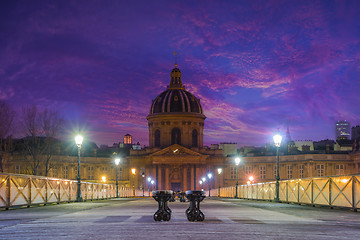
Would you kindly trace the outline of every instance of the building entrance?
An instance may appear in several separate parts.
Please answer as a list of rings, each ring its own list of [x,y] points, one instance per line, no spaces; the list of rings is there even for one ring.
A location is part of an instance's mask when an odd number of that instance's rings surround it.
[[[175,192],[180,191],[181,191],[181,183],[171,183],[171,190]]]

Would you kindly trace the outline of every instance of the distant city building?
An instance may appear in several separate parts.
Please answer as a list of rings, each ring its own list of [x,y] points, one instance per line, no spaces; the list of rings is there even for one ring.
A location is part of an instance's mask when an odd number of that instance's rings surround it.
[[[345,120],[342,121],[340,120],[336,122],[335,129],[335,139],[350,139],[350,123]]]
[[[132,136],[130,134],[126,134],[124,137],[124,144],[130,144],[131,146],[132,142]]]
[[[133,150],[141,150],[142,149],[140,144],[138,141],[137,144],[133,144],[132,147]]]
[[[299,151],[314,151],[314,145],[313,141],[309,140],[305,140],[301,141],[294,141],[295,145]]]
[[[352,140],[356,140],[360,138],[360,126],[358,125],[356,126],[351,128],[351,138]]]
[[[220,143],[219,148],[223,150],[223,155],[226,156],[236,155],[238,154],[237,149],[237,143]]]
[[[353,142],[355,142],[349,139],[345,139],[339,138],[336,142],[334,146],[334,151],[342,151],[351,152],[353,149]]]

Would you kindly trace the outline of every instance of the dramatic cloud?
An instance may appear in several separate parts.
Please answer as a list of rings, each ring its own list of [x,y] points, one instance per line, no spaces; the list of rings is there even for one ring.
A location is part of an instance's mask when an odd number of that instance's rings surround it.
[[[200,99],[206,116],[204,139],[206,144],[222,142],[237,142],[241,145],[262,145],[271,138],[271,134],[278,129],[284,130],[289,126],[293,138],[317,140],[334,137],[334,121],[344,118],[354,125],[360,125],[360,108],[356,107],[359,101],[360,81],[360,3],[356,1],[156,1],[86,1],[59,2],[39,1],[30,3],[26,1],[1,1],[0,6],[0,99],[6,101],[16,109],[24,105],[33,104],[60,110],[70,124],[87,130],[91,139],[99,144],[110,144],[121,141],[124,134],[129,133],[144,146],[148,143],[147,117],[152,99],[165,90],[170,80],[170,72],[174,65],[173,51],[179,52],[177,62],[182,72],[183,82],[187,89]]]

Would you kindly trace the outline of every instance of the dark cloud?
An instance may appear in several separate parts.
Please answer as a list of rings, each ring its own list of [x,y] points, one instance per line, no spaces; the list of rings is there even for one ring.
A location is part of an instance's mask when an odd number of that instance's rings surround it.
[[[179,51],[178,62],[183,74],[183,82],[190,91],[200,98],[207,118],[204,136],[206,144],[227,141],[237,142],[243,145],[260,145],[269,140],[273,131],[279,128],[285,130],[289,124],[293,138],[317,140],[333,136],[333,123],[339,119],[346,119],[354,124],[359,124],[360,109],[353,106],[359,99],[360,83],[359,79],[360,47],[360,5],[357,1],[155,1],[85,1],[38,1],[30,3],[26,1],[1,1],[0,9],[0,99],[5,100],[15,107],[33,103],[45,107],[57,108],[68,120],[84,126],[93,140],[100,144],[118,142],[124,134],[130,133],[143,144],[147,144],[148,138],[146,118],[151,102],[169,83],[169,75],[174,63],[173,51]]]

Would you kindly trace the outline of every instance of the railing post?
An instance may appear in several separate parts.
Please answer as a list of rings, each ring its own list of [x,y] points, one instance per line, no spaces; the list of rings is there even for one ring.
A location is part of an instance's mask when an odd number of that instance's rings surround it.
[[[289,189],[288,183],[288,179],[286,182],[286,202],[288,202],[288,187]],[[280,200],[280,197],[279,198]]]
[[[314,204],[314,200],[313,187],[314,183],[312,182],[314,181],[312,177],[311,182],[311,203]]]
[[[334,208],[332,206],[332,197],[331,199],[332,192],[331,191],[332,179],[333,178],[329,177],[329,204],[330,208]]]
[[[29,187],[28,202],[28,206],[26,207],[30,207],[32,203],[32,193],[31,195],[32,189],[32,178],[30,175],[29,180]]]
[[[7,199],[6,204],[6,208],[4,209],[8,210],[10,208],[11,204],[11,182],[10,184],[11,180],[11,176],[8,176],[8,178],[6,184],[6,197]]]
[[[48,178],[46,178],[45,187],[45,201],[44,205],[46,205],[48,201],[48,187],[49,181],[48,183]]]
[[[352,208],[354,209],[351,209],[355,212],[357,212],[357,209],[355,205],[355,200],[356,202],[355,197],[355,191],[356,177],[354,176],[353,175],[351,179],[352,183]]]
[[[297,191],[298,189],[297,196],[298,205],[300,202],[300,181],[297,182],[298,187]]]

